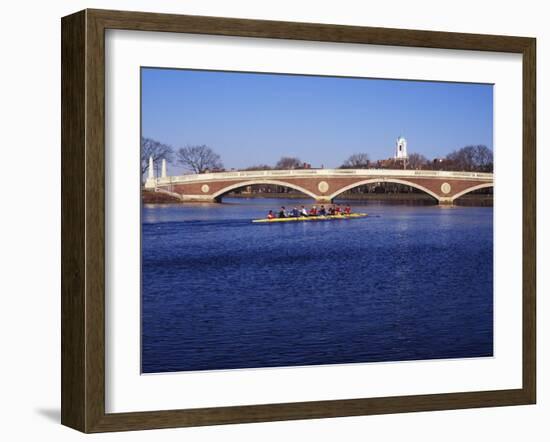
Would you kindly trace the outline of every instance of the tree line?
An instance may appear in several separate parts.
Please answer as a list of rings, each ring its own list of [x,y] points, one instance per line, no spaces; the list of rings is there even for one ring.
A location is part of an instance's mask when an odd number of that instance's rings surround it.
[[[464,171],[493,172],[493,151],[484,145],[469,145],[456,150],[441,158],[435,158],[430,160],[422,154],[416,153],[411,153],[405,163],[406,169],[419,170],[443,170]],[[352,169],[375,168],[388,169],[403,168],[404,165],[403,160],[397,160],[392,158],[385,160],[371,161],[367,153],[352,154],[339,168]]]
[[[456,150],[441,158],[429,159],[418,153],[412,153],[406,161],[392,159],[371,161],[368,153],[357,153],[350,156],[339,167],[343,169],[387,169],[404,168],[418,170],[445,170],[489,172],[493,172],[493,151],[484,145],[469,145]],[[221,158],[213,149],[206,145],[190,145],[176,149],[168,145],[150,138],[141,137],[141,171],[143,176],[148,172],[149,164],[149,158],[152,157],[155,165],[155,175],[159,175],[159,169],[162,158],[170,163],[174,163],[193,173],[217,172],[225,170]],[[242,170],[273,170],[306,169],[311,168],[310,164],[297,157],[284,156],[273,166],[265,164],[259,164],[248,167]]]

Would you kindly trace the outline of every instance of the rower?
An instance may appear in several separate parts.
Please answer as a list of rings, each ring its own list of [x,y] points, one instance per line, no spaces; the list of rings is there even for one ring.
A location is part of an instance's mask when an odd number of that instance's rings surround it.
[[[300,214],[301,216],[306,217],[308,216],[308,212],[304,205],[301,206]]]
[[[349,204],[345,207],[344,211],[346,215],[350,215],[351,213],[351,208]]]
[[[275,218],[275,216],[272,210],[269,210],[268,214],[267,215],[267,219],[271,219]]]
[[[278,214],[278,218],[285,218],[287,217],[286,210],[284,206],[282,206]]]

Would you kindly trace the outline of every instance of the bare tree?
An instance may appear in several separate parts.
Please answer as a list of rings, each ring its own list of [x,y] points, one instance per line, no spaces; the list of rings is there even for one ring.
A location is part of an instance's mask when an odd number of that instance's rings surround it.
[[[421,169],[425,168],[428,164],[428,160],[427,159],[424,155],[416,153],[411,153],[408,158],[407,165],[409,169]]]
[[[364,169],[369,168],[370,164],[370,159],[368,153],[357,153],[350,156],[339,168],[346,169]]]
[[[223,169],[223,165],[220,156],[214,152],[211,148],[205,145],[196,145],[192,146],[187,146],[179,149],[176,154],[178,163],[188,170],[198,174],[213,170]]]
[[[493,172],[493,165],[494,161],[493,156],[493,151],[484,145],[479,145],[475,146],[475,157],[476,165],[479,171],[488,172]]]
[[[454,151],[447,155],[446,159],[450,162],[451,166],[456,170],[469,171],[473,171],[475,167],[475,151],[474,146],[467,146],[460,149]]]
[[[150,138],[141,137],[141,170],[142,176],[148,171],[149,165],[149,158],[152,157],[156,168],[156,172],[158,176],[158,169],[160,160],[164,159],[168,162],[171,162],[173,157],[173,150],[171,146],[159,142]]]
[[[469,171],[478,171],[491,172],[493,169],[493,151],[486,146],[482,145],[469,145],[450,153],[445,159],[450,167],[456,170]]]
[[[281,158],[277,163],[274,168],[275,169],[283,169],[281,170],[290,169],[298,169],[302,167],[303,163],[299,158],[293,157],[281,157]]]

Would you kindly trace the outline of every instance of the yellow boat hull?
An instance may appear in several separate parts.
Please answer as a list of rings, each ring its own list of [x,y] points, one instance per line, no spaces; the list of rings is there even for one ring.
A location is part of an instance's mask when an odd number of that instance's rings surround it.
[[[311,221],[317,221],[340,220],[351,219],[367,217],[369,214],[361,213],[353,213],[349,215],[328,215],[324,216],[292,217],[283,218],[263,219],[257,219],[251,221],[254,223],[275,223],[288,222]]]

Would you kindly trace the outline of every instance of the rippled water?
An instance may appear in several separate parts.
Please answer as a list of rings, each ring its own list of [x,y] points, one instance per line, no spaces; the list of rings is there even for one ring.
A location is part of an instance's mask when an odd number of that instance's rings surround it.
[[[250,219],[263,217],[268,209],[298,205],[301,201],[225,199],[224,204],[152,205],[143,207],[142,248],[142,369],[144,373],[159,372],[264,367],[491,356],[493,351],[493,208],[390,205],[370,203],[363,207],[355,205],[353,210],[368,212],[372,217],[342,221],[268,224],[251,224]]]

